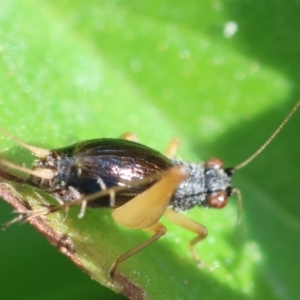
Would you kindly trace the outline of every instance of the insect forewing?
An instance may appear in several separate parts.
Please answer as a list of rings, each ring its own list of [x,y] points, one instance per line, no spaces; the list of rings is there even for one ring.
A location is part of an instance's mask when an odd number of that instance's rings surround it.
[[[166,172],[162,173],[163,175],[162,179],[160,180],[151,187],[130,201],[113,211],[112,215],[116,222],[124,226],[132,228],[145,228],[149,227],[157,222],[163,214],[169,204],[171,197],[178,186],[188,175],[188,171],[182,167],[176,166]]]

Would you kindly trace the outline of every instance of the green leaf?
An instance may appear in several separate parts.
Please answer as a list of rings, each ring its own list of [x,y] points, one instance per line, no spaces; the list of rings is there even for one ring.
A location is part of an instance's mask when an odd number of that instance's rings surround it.
[[[296,5],[282,1],[260,3],[228,1],[210,1],[203,3],[196,1],[72,1],[2,0],[0,15],[0,82],[1,126],[19,138],[31,144],[51,149],[65,146],[81,140],[103,137],[116,137],[127,131],[135,131],[139,136],[141,142],[162,152],[172,137],[177,136],[183,141],[179,155],[188,161],[199,161],[214,156],[221,157],[229,166],[240,163],[250,155],[269,137],[297,100],[299,64],[299,9]],[[212,299],[295,299],[299,295],[297,264],[300,226],[297,181],[298,176],[299,152],[295,142],[300,121],[299,112],[261,156],[235,175],[234,183],[242,191],[244,205],[242,230],[243,236],[235,240],[236,198],[223,210],[196,209],[187,215],[207,226],[210,235],[196,249],[208,268],[200,269],[192,262],[187,245],[193,235],[163,220],[169,231],[162,239],[120,265],[119,272],[129,285],[123,292],[136,300],[147,294],[147,299]],[[106,291],[60,256],[28,226],[13,226],[0,235],[1,292],[8,299],[22,298],[35,299],[77,299],[97,297]],[[83,219],[77,219],[78,209],[72,208],[67,220],[63,223],[63,213],[56,213],[44,219],[45,224],[62,238],[59,248],[69,254],[95,281],[108,285],[107,274],[111,264],[117,256],[149,237],[147,233],[126,229],[113,222],[109,210],[89,209]],[[45,192],[28,187],[3,181],[4,196],[21,197],[35,207],[44,200],[53,201]],[[14,162],[31,166],[32,156],[5,137],[1,142],[1,155]],[[1,222],[9,221],[11,208],[1,202]],[[116,284],[112,289],[122,293],[123,286]]]

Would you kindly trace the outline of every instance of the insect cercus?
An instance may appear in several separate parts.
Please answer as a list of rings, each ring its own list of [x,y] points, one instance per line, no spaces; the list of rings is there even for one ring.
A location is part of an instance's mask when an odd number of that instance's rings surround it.
[[[49,150],[38,148],[27,144],[19,140],[1,128],[2,133],[8,136],[21,146],[31,151],[33,155],[37,157],[31,169],[17,165],[4,159],[0,159],[0,166],[9,176],[10,180],[24,183],[44,190],[54,195],[59,204],[53,205],[37,210],[31,210],[20,212],[18,217],[5,224],[4,228],[15,222],[28,220],[35,217],[52,213],[76,205],[81,205],[79,217],[83,217],[86,207],[103,208],[113,208],[112,217],[118,223],[126,227],[146,230],[152,233],[151,237],[118,257],[112,264],[109,273],[112,283],[119,264],[157,240],[165,234],[168,229],[158,221],[163,215],[172,222],[192,232],[196,233],[196,237],[190,241],[190,250],[195,261],[200,262],[194,246],[208,235],[205,226],[179,213],[197,206],[221,208],[227,204],[228,197],[236,194],[241,205],[241,198],[239,190],[232,187],[231,177],[234,172],[244,167],[263,151],[285,125],[300,105],[300,99],[280,125],[263,145],[252,155],[239,165],[229,168],[224,168],[221,160],[214,158],[202,163],[192,163],[174,158],[179,144],[178,139],[174,139],[170,144],[164,155],[135,141],[135,135],[127,134],[120,139],[97,139],[80,142],[64,148]],[[27,178],[17,178],[6,170],[18,170],[30,176]]]

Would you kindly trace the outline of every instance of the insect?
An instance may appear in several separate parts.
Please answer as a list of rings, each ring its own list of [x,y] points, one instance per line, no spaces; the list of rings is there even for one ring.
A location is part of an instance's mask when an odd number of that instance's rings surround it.
[[[156,241],[166,233],[167,228],[158,221],[163,215],[172,222],[196,234],[195,238],[190,241],[190,249],[192,256],[196,262],[200,262],[194,246],[208,235],[205,226],[179,213],[199,206],[217,208],[223,208],[227,203],[228,197],[236,194],[241,205],[241,195],[238,189],[232,186],[231,177],[235,171],[243,168],[262,152],[286,124],[300,105],[300,99],[280,125],[263,145],[252,155],[239,165],[229,168],[224,168],[221,160],[213,158],[203,163],[190,163],[174,158],[179,143],[176,138],[170,143],[165,155],[136,142],[133,135],[125,135],[120,139],[99,139],[80,142],[64,148],[49,150],[38,148],[27,144],[19,140],[1,128],[2,133],[8,136],[21,146],[29,150],[37,157],[31,169],[20,166],[4,159],[0,159],[0,169],[18,170],[30,176],[26,178],[15,177],[8,171],[4,171],[12,181],[18,181],[44,190],[54,195],[59,204],[46,207],[41,209],[19,212],[19,216],[3,226],[6,227],[18,221],[25,221],[38,216],[45,215],[76,205],[81,205],[79,217],[83,217],[86,207],[101,208],[105,207],[112,208],[112,217],[117,223],[130,228],[142,229],[152,233],[151,237],[118,257],[112,264],[109,273],[112,283],[119,264],[138,252]]]

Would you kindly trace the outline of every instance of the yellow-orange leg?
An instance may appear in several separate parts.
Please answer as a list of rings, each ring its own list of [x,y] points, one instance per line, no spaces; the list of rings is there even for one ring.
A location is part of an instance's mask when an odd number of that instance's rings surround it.
[[[128,132],[123,134],[119,137],[122,139],[131,141],[136,142],[138,142],[138,138],[136,134],[131,132]]]
[[[130,257],[156,241],[166,233],[166,227],[160,223],[157,223],[147,228],[142,229],[150,232],[155,234],[150,238],[138,245],[132,249],[119,256],[113,263],[110,269],[109,274],[109,275],[111,279],[111,284],[113,284],[114,276],[115,272],[117,269],[120,263],[124,261]]]
[[[175,157],[177,153],[178,149],[180,145],[180,139],[176,137],[171,140],[171,141],[168,145],[164,152],[164,153],[167,157],[171,159]]]
[[[158,222],[159,220],[166,210],[169,204],[170,199],[179,184],[189,175],[188,170],[179,166],[175,166],[162,174],[162,178],[149,188],[134,198],[123,205],[113,210],[112,215],[113,219],[119,224],[129,228],[142,229],[154,233],[154,235],[149,239],[118,257],[113,264],[110,270],[111,283],[113,281],[113,276],[119,264],[142,249],[154,242],[166,233],[166,228]]]
[[[191,255],[198,265],[199,263],[200,265],[201,261],[195,250],[195,245],[206,237],[208,232],[207,231],[206,227],[195,221],[190,219],[185,216],[178,213],[171,209],[167,209],[164,214],[165,217],[170,221],[177,225],[197,234],[195,238],[190,241],[190,247]]]
[[[180,139],[176,137],[172,139],[165,150],[164,153],[167,157],[171,159],[175,157],[177,153],[178,149],[180,145]],[[120,138],[123,139],[131,141],[138,142],[138,138],[136,134],[131,132],[128,132],[121,135]]]

